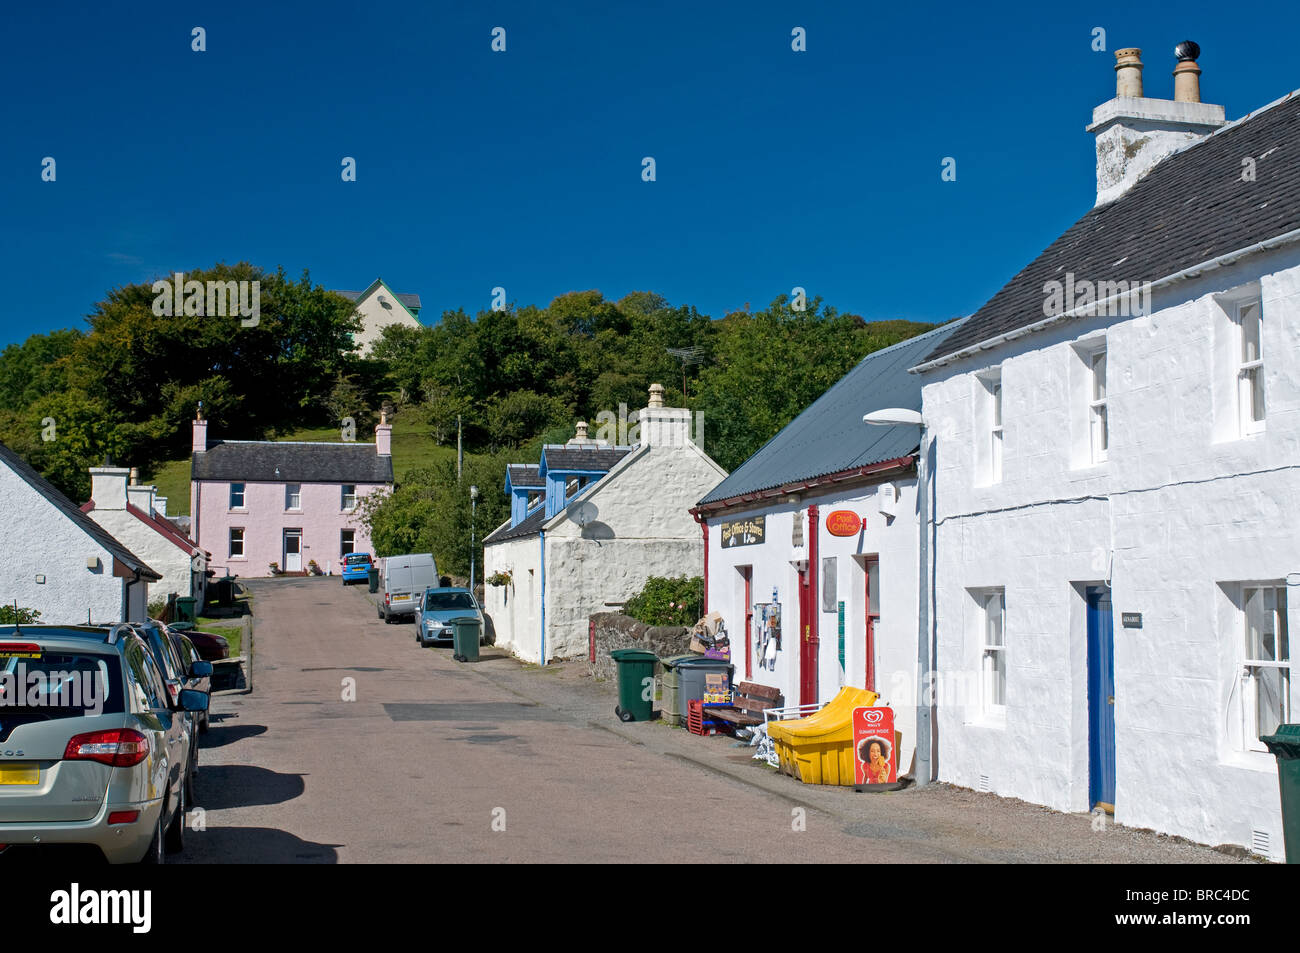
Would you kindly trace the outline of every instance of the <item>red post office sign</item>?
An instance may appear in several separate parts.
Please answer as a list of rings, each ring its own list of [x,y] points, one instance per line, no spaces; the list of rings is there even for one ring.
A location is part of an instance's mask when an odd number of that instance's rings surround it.
[[[827,531],[832,535],[838,537],[847,537],[857,535],[862,525],[862,520],[857,514],[849,510],[834,510],[826,517],[825,524]]]
[[[893,783],[897,781],[897,763],[896,738],[894,730],[894,713],[890,707],[859,707],[854,709],[852,722],[855,766],[855,785]]]

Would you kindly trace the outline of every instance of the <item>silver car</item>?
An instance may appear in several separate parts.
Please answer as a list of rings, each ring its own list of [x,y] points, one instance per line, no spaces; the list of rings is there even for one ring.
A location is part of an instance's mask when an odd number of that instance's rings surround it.
[[[159,668],[141,635],[130,627],[23,626],[0,626],[0,861],[18,860],[33,849],[51,853],[74,845],[97,848],[109,862],[163,861],[166,854],[182,850],[187,808],[185,774],[190,758],[187,714],[206,711],[208,695],[184,688],[173,702]]]

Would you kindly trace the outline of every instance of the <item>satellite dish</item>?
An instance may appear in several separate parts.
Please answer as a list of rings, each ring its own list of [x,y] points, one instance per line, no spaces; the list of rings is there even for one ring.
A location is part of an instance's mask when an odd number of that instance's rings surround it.
[[[569,519],[574,522],[581,528],[594,521],[598,513],[597,507],[591,502],[579,499],[569,504],[566,508],[566,513]]]

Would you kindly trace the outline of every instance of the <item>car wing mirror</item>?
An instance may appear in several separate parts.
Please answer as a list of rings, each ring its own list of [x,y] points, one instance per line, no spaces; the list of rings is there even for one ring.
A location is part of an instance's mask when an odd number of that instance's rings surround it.
[[[192,678],[201,678],[210,677],[213,672],[213,667],[211,662],[203,660],[192,662],[190,673]]]
[[[203,712],[209,709],[209,693],[188,689],[180,691],[179,706],[182,710],[189,712]]]

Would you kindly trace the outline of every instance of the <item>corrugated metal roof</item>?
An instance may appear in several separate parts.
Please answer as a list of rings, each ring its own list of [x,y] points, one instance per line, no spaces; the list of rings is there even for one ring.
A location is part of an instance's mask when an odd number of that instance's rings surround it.
[[[920,443],[916,426],[868,426],[861,421],[864,413],[894,407],[921,410],[921,379],[907,371],[959,329],[965,318],[867,355],[849,372],[700,501],[703,505],[899,458],[912,453]]]
[[[118,560],[145,578],[153,580],[162,579],[161,575],[154,571],[42,476],[23,459],[6,446],[0,443],[0,463],[4,463],[21,479],[52,504],[83,531],[106,549]],[[11,514],[11,518],[20,518],[20,514]]]
[[[1073,274],[1076,281],[1155,281],[1211,259],[1300,228],[1300,95],[1293,94],[1223,128],[1158,163],[1122,197],[1089,211],[970,317],[961,332],[940,343],[918,364],[939,359],[1045,319],[1046,284]],[[1255,180],[1243,182],[1241,177],[1243,157],[1255,157]]]

